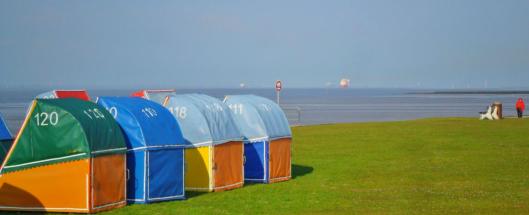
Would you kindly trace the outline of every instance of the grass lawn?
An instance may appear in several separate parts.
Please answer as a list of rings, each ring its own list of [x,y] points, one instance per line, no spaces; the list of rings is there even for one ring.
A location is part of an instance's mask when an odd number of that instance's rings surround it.
[[[529,213],[529,120],[479,121],[475,119],[452,118],[394,122],[341,124],[299,127],[294,127],[293,170],[293,181],[266,185],[260,184],[248,185],[240,189],[217,193],[189,193],[187,200],[145,205],[134,205],[102,214],[251,214],[360,213],[431,214],[476,213],[499,213],[504,214]]]

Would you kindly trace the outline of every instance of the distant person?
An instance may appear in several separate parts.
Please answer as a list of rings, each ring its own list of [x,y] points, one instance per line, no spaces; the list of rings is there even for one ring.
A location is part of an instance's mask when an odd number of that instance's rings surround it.
[[[516,108],[518,116],[518,118],[522,118],[523,116],[523,111],[525,110],[525,106],[524,102],[522,98],[519,98],[516,103]]]

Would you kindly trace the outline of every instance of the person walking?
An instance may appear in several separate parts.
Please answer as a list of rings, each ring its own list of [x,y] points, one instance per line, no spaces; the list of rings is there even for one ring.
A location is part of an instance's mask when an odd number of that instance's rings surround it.
[[[516,103],[516,108],[518,116],[518,118],[522,118],[523,116],[523,111],[525,110],[525,106],[524,102],[522,98],[519,98]]]

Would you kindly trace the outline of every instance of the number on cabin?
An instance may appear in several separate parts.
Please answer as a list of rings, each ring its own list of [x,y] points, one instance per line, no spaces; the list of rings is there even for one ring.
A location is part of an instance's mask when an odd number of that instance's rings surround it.
[[[187,108],[182,106],[183,107],[176,106],[178,107],[170,107],[169,109],[171,113],[181,119],[185,119],[187,116]]]
[[[118,112],[116,107],[111,107],[107,109],[110,114],[116,119],[118,115]]]
[[[243,105],[241,104],[230,104],[229,107],[233,112],[235,114],[241,115],[243,112]]]
[[[98,109],[97,108],[93,108],[93,109],[84,110],[83,113],[89,117],[89,118],[93,120],[94,118],[97,119],[103,119],[105,118],[103,113]]]
[[[148,108],[143,108],[141,111],[149,118],[156,117],[157,115],[157,114],[156,110],[155,110],[151,108],[147,107]]]
[[[59,120],[59,117],[57,112],[54,111],[50,113],[44,112],[38,113],[33,117],[37,120],[36,121],[37,126],[46,126],[50,125],[54,126],[58,124]]]

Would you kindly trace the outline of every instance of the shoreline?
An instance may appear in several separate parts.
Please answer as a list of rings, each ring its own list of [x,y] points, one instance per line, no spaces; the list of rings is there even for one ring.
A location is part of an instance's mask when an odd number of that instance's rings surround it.
[[[370,121],[362,121],[340,122],[323,123],[307,124],[293,124],[289,126],[291,127],[299,127],[318,126],[333,125],[354,124],[378,123],[384,123],[405,122],[419,121],[426,120],[437,120],[458,119],[474,119],[477,121],[492,121],[513,120],[517,120],[518,118],[517,116],[513,115],[506,115],[508,116],[503,116],[503,120],[479,120],[479,116],[475,117],[455,116],[450,116],[444,117],[446,116],[436,117],[429,117],[410,119],[393,120],[377,121],[376,120]],[[525,115],[521,118],[524,119],[528,119],[529,115]]]
[[[466,91],[462,90],[459,90],[455,91],[441,91],[419,92],[410,92],[406,94],[417,95],[466,95],[464,94],[473,95],[529,95],[529,91],[527,90],[476,90],[472,90]]]

